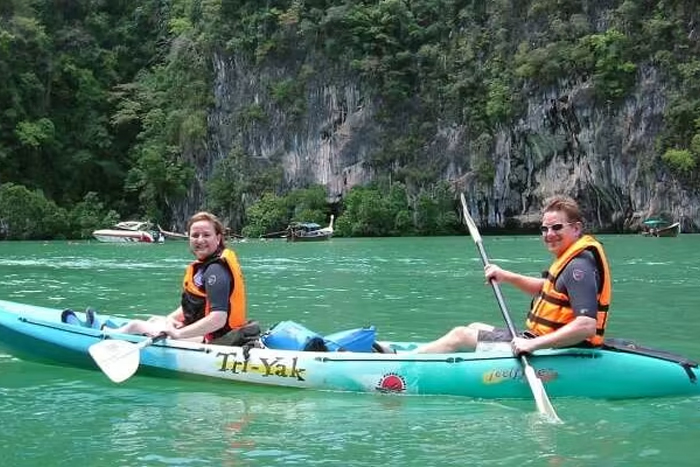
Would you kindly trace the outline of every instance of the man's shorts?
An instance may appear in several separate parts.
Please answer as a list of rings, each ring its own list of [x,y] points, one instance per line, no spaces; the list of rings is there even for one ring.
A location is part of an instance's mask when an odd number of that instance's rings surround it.
[[[491,331],[480,330],[477,337],[478,342],[510,342],[513,338],[510,332],[507,328],[495,328]],[[526,338],[530,339],[536,337],[534,334],[529,331],[516,331],[517,338],[518,337]]]

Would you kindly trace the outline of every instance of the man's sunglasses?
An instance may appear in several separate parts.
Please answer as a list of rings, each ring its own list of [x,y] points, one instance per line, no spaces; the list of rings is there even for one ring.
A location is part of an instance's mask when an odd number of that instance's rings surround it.
[[[569,225],[574,224],[574,222],[570,222],[568,223],[560,223],[554,224],[550,226],[541,225],[539,228],[541,233],[545,234],[550,230],[557,232],[561,231],[565,226]]]

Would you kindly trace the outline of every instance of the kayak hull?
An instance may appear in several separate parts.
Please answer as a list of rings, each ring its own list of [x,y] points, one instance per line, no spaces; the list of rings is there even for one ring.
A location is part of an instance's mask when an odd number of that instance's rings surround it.
[[[402,342],[381,342],[385,346],[395,349],[397,353],[319,352],[252,348],[247,360],[241,347],[211,345],[165,339],[140,350],[139,373],[154,373],[161,376],[214,379],[232,383],[246,383],[321,390],[401,394],[461,396],[486,399],[531,399],[532,395],[519,362],[502,346],[480,351],[430,355],[410,353],[419,344]],[[550,398],[563,397],[581,397],[614,399],[692,395],[700,395],[698,364],[683,358],[663,358],[635,353],[631,347],[620,349],[561,349],[536,352],[529,360],[545,387]],[[0,300],[0,346],[21,359],[98,369],[88,352],[90,346],[105,339],[119,339],[137,343],[143,340],[143,336],[116,334],[60,322],[61,310]],[[104,317],[118,323],[125,320],[115,317]],[[84,315],[75,313],[82,320]]]

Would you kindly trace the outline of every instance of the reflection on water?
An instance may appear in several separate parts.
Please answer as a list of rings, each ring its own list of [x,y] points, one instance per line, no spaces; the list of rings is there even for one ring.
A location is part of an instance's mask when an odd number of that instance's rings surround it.
[[[509,404],[434,397],[401,397],[279,390],[244,386],[168,382],[140,377],[128,387],[111,385],[92,377],[76,382],[57,377],[55,373],[43,383],[16,388],[1,406],[6,432],[11,434],[2,449],[16,442],[14,424],[30,427],[41,443],[41,449],[28,449],[26,460],[37,461],[47,460],[46,450],[69,453],[61,465],[77,465],[89,455],[94,465],[250,465],[273,466],[308,464],[363,466],[370,465],[404,466],[409,465],[600,465],[613,458],[636,465],[680,459],[667,448],[691,449],[691,440],[677,440],[678,423],[698,424],[698,399],[660,400],[657,404],[576,400],[557,401],[558,410],[567,423],[559,426],[541,422],[527,402]],[[61,437],[62,427],[70,427],[70,438]],[[579,440],[583,432],[587,442]]]

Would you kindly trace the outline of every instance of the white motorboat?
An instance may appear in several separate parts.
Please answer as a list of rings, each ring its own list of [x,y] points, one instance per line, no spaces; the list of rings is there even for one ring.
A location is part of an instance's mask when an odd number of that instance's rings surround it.
[[[165,238],[159,231],[154,229],[151,223],[146,221],[124,221],[116,224],[113,228],[96,230],[92,234],[98,241],[109,243],[162,243]]]

